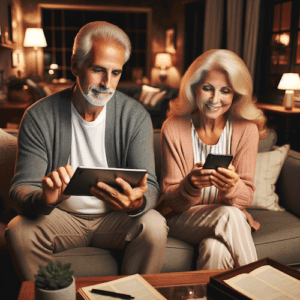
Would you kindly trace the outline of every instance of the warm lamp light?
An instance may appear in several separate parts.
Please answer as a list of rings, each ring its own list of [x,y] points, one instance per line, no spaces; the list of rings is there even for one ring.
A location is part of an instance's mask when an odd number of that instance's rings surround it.
[[[160,79],[163,83],[165,81],[167,77],[167,73],[166,70],[170,67],[172,66],[171,55],[168,53],[158,53],[156,56],[155,63],[155,67],[160,68]]]
[[[278,85],[278,89],[285,90],[285,94],[283,104],[287,110],[291,110],[294,106],[294,90],[300,90],[300,78],[298,74],[296,73],[284,73]]]
[[[27,47],[34,47],[34,50],[37,50],[38,47],[46,47],[47,45],[47,44],[43,30],[44,29],[38,28],[27,28],[25,33],[24,46]]]
[[[33,47],[35,51],[36,55],[36,75],[38,75],[38,66],[37,53],[38,47],[45,47],[48,45],[47,44],[43,30],[44,29],[38,28],[27,28],[25,33],[25,37],[23,45],[25,46],[23,47]]]

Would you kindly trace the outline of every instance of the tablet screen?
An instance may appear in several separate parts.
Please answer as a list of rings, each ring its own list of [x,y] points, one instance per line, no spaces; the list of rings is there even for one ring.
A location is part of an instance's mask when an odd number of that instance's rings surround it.
[[[123,190],[119,185],[115,183],[115,178],[119,177],[123,179],[129,183],[133,187],[135,187],[147,172],[145,169],[134,169],[112,168],[94,168],[78,167],[75,172],[69,183],[63,193],[63,194],[67,195],[71,195],[92,196],[90,192],[90,188],[95,185],[96,185],[99,180],[121,191]]]

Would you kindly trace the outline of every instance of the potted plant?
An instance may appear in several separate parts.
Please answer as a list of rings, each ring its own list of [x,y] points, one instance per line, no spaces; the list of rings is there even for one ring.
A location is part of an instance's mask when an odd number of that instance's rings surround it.
[[[70,271],[71,264],[67,264],[63,265],[59,262],[55,264],[53,261],[49,261],[46,267],[41,265],[40,264],[38,274],[35,275],[35,300],[64,300],[66,299],[71,300],[76,300],[76,295],[75,280],[73,276],[73,271]]]

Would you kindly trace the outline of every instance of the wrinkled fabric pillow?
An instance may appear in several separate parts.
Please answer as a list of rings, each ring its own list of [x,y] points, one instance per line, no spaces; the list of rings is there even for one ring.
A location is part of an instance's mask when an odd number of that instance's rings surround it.
[[[145,106],[149,105],[153,107],[157,105],[163,99],[166,92],[165,90],[161,91],[160,88],[155,88],[150,86],[144,85],[142,87],[142,91],[140,95],[139,102],[140,102]]]
[[[275,191],[275,185],[283,165],[288,153],[290,146],[288,145],[284,145],[272,151],[264,152],[257,154],[256,168],[254,182],[256,189],[254,193],[254,199],[251,204],[249,208],[264,209],[275,211],[283,211],[284,209],[278,205],[279,198]]]

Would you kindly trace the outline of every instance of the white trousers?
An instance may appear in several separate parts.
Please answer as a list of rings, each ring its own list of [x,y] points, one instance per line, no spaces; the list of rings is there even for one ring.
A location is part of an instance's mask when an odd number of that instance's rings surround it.
[[[45,215],[34,218],[27,218],[23,216],[17,216],[9,223],[6,232],[6,238],[11,256],[16,270],[21,280],[34,280],[34,274],[37,274],[39,265],[46,265],[48,260],[53,260],[53,253],[62,251],[73,248],[91,246],[100,248],[111,249],[125,250],[122,267],[122,274],[128,275],[138,273],[159,273],[163,263],[167,239],[168,229],[165,218],[155,210],[151,210],[141,216],[135,217],[130,217],[124,212],[113,211],[98,215],[90,215],[72,214],[59,209],[54,209],[49,215]]]
[[[247,221],[244,213],[236,207],[216,204],[210,205],[201,205],[193,207],[183,213],[167,219],[167,224],[169,227],[169,236],[186,242],[193,245],[198,245],[199,249],[199,256],[197,262],[197,269],[222,269],[238,267],[256,261],[257,255],[254,243],[251,234],[251,228]]]

